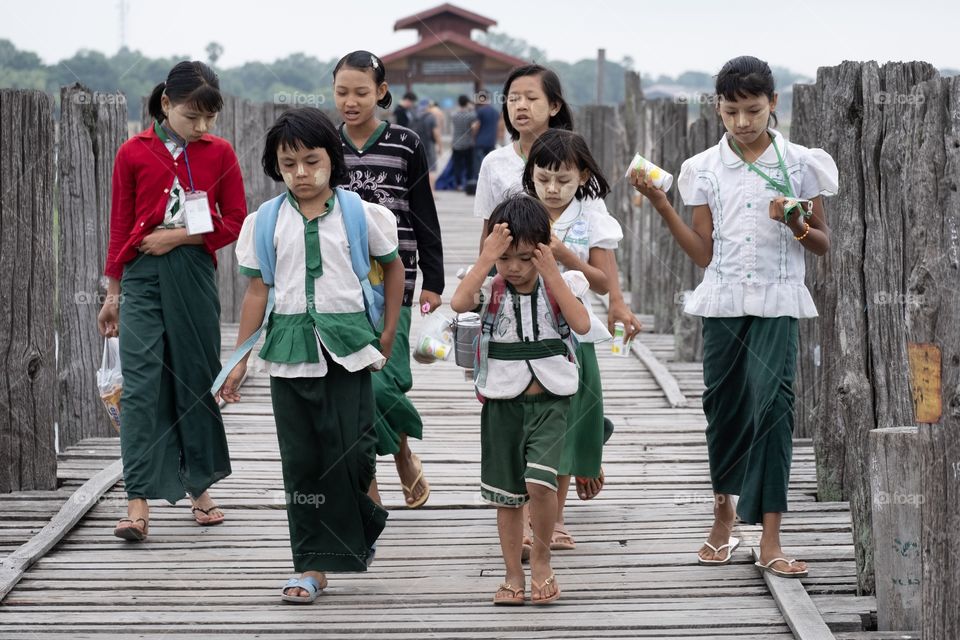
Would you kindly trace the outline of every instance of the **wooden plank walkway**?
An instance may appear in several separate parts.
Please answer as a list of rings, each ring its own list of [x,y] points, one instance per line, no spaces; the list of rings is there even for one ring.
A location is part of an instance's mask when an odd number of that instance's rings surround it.
[[[759,541],[759,527],[740,527],[744,542],[730,567],[698,567],[695,554],[710,525],[711,501],[700,396],[703,381],[699,364],[672,362],[672,336],[644,333],[641,339],[675,377],[688,401],[686,408],[672,408],[651,374],[636,358],[618,359],[600,350],[606,410],[617,428],[604,453],[607,486],[594,502],[568,501],[567,521],[579,547],[553,556],[564,597],[553,607],[494,608],[489,601],[502,576],[494,510],[479,500],[479,407],[461,371],[452,363],[414,364],[415,390],[410,394],[424,418],[426,439],[412,445],[423,460],[433,493],[425,509],[406,511],[391,458],[380,461],[380,491],[392,511],[373,566],[367,574],[331,574],[330,588],[312,607],[283,606],[278,599],[279,586],[292,574],[279,461],[266,377],[253,375],[245,385],[243,402],[224,410],[235,473],[211,491],[229,518],[221,527],[201,528],[194,524],[187,505],[152,504],[150,540],[137,546],[111,537],[112,524],[126,511],[122,485],[115,486],[59,544],[34,565],[0,606],[0,639],[52,638],[243,637],[540,638],[583,637],[683,638],[793,638],[762,576],[753,567],[750,547]],[[850,523],[847,503],[817,503],[812,446],[808,441],[796,441],[790,500],[793,510],[784,517],[784,546],[811,564],[811,577],[803,582],[823,619],[836,632],[856,633],[876,609],[873,598],[857,598]],[[16,494],[0,500],[0,555],[39,529],[76,487],[120,454],[116,438],[85,441],[60,455],[62,487],[58,491]],[[439,193],[447,265],[447,300],[456,286],[455,271],[476,256],[478,223],[472,216],[472,199],[460,194]],[[224,344],[232,346],[236,327],[225,327]]]

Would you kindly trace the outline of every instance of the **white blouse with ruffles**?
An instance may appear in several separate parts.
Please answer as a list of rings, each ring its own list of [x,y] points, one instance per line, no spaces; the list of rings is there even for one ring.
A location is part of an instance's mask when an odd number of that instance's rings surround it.
[[[782,195],[746,165],[730,146],[726,133],[717,145],[685,161],[676,184],[686,206],[709,205],[713,222],[713,257],[705,271],[703,281],[686,300],[684,311],[692,315],[707,317],[736,317],[745,316],[810,318],[818,315],[814,302],[804,283],[805,268],[804,249],[787,226],[769,218],[769,202]],[[806,199],[837,194],[838,186],[838,170],[832,158],[823,149],[812,149],[788,142],[782,135],[771,129],[773,142],[754,164],[775,181],[784,181],[774,145],[780,149],[790,182],[797,197]]]

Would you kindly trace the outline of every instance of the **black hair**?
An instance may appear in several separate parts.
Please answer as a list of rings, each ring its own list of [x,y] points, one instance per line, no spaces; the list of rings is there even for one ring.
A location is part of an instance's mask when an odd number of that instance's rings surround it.
[[[521,243],[525,243],[535,247],[538,243],[549,244],[551,237],[550,220],[549,213],[541,202],[535,198],[523,193],[509,195],[495,207],[487,222],[488,234],[492,232],[496,224],[507,223],[513,240],[511,247],[516,247]]]
[[[540,76],[542,87],[549,103],[561,105],[558,113],[550,117],[548,124],[549,128],[573,129],[573,118],[571,110],[563,97],[561,83],[556,73],[538,64],[531,64],[514,68],[510,73],[503,86],[503,98],[502,113],[506,128],[513,140],[518,140],[520,136],[510,121],[507,103],[511,85],[516,79],[526,76]]]
[[[266,140],[261,162],[266,175],[278,183],[283,179],[279,171],[277,155],[280,147],[293,150],[322,148],[327,152],[331,163],[330,187],[342,184],[347,181],[347,168],[343,154],[341,137],[335,126],[328,116],[315,107],[302,107],[288,110],[278,117],[266,134]]]
[[[417,95],[413,92],[412,91],[408,91],[403,95],[403,99],[405,100],[409,100],[415,102],[419,99],[418,98]]]
[[[465,95],[460,95],[458,98],[458,103],[460,107],[464,107],[468,105],[470,103],[470,99]]]
[[[591,198],[604,198],[611,191],[609,186],[583,137],[574,132],[560,129],[549,129],[538,138],[531,147],[522,178],[523,189],[531,196],[536,196],[533,174],[535,166],[556,172],[563,165],[574,166],[580,171],[587,171],[590,175],[586,183],[577,188],[576,199]]]
[[[357,50],[346,55],[339,60],[333,71],[334,81],[337,74],[343,67],[364,71],[371,70],[375,84],[377,88],[386,82],[386,69],[381,59],[369,51],[361,50]],[[385,109],[390,107],[392,103],[392,95],[388,89],[383,98],[377,101],[378,106]]]
[[[162,108],[162,96],[166,95],[174,105],[187,104],[195,106],[202,111],[217,113],[222,109],[223,99],[219,89],[219,80],[217,74],[205,63],[198,61],[183,61],[173,66],[165,80],[154,87],[148,101],[148,110],[152,118],[162,122],[166,117]]]
[[[774,77],[768,63],[753,56],[740,56],[727,61],[716,76],[716,95],[730,101],[734,101],[741,98],[765,96],[772,102],[775,97],[775,86]],[[773,112],[771,116],[776,125],[777,121],[776,116]]]

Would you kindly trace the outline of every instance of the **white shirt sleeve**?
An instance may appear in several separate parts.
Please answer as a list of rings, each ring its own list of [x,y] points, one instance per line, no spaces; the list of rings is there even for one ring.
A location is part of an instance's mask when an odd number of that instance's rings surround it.
[[[256,271],[260,271],[259,263],[257,259],[255,247],[255,223],[257,212],[251,212],[244,220],[235,248],[235,253],[237,260],[238,267]]]
[[[821,148],[808,149],[806,154],[804,172],[801,185],[800,198],[810,199],[819,196],[831,196],[836,194],[838,190],[838,169],[832,157]]]
[[[708,204],[709,200],[703,181],[698,180],[698,175],[699,161],[698,155],[688,159],[683,162],[677,182],[677,187],[683,201],[686,206],[695,206]]]
[[[491,157],[488,155],[483,161],[479,172],[475,195],[474,206],[474,213],[476,217],[480,217],[485,220],[490,216],[497,203],[494,201],[493,188],[493,174]]]
[[[393,253],[398,247],[398,239],[396,217],[392,211],[384,206],[364,201],[364,209],[367,221],[369,254],[375,257],[382,257]]]
[[[582,300],[589,289],[589,283],[584,274],[580,271],[573,270],[567,271],[561,274],[564,281],[577,298]]]
[[[609,214],[599,215],[591,212],[590,217],[589,244],[589,248],[616,249],[623,237],[622,228],[618,221]]]

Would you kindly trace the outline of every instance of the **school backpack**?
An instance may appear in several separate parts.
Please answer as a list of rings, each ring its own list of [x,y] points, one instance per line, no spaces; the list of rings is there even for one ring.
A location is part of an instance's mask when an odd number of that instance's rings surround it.
[[[481,312],[481,329],[477,340],[474,367],[474,383],[478,387],[486,384],[488,351],[493,331],[502,310],[502,303],[507,287],[506,282],[502,275],[498,274],[493,277],[490,295]],[[545,293],[551,312],[552,317],[561,339],[567,347],[567,356],[570,361],[577,364],[576,354],[576,339],[560,310],[559,305],[551,291],[540,277],[539,284]],[[476,395],[481,403],[485,403],[485,399],[477,390]]]
[[[334,191],[342,213],[342,219],[349,245],[352,269],[360,282],[363,293],[365,313],[374,331],[378,330],[384,308],[384,296],[383,273],[379,263],[370,260],[366,215],[359,194],[337,187]],[[262,324],[233,354],[214,382],[211,392],[216,393],[223,384],[228,374],[253,347],[266,327],[275,304],[274,283],[277,257],[274,237],[280,208],[287,195],[283,193],[261,205],[257,212],[254,231],[254,241],[257,260],[263,281],[270,288]]]

